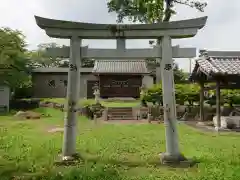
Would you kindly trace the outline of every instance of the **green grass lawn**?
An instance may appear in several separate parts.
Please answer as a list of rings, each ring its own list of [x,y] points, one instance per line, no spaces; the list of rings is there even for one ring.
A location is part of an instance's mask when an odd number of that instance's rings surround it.
[[[159,165],[159,153],[164,151],[165,147],[164,126],[157,124],[99,124],[97,125],[83,117],[79,118],[78,126],[77,147],[78,152],[83,156],[84,161],[76,166],[62,167],[53,165],[56,158],[58,160],[58,155],[61,151],[62,139],[62,132],[52,133],[46,132],[51,128],[57,126],[63,126],[63,116],[62,112],[52,109],[38,109],[38,111],[51,114],[52,118],[46,118],[39,120],[17,120],[10,116],[0,116],[0,180],[21,179],[58,180],[75,180],[79,179],[84,180],[109,180],[130,179],[153,180],[157,179],[170,180],[186,179],[187,180],[240,180],[240,137],[238,134],[230,133],[225,134],[205,133],[195,130],[183,124],[179,125],[180,145],[182,151],[188,157],[193,157],[200,161],[198,166],[190,168],[171,168]]]
[[[100,102],[103,106],[108,107],[135,107],[140,105],[140,101],[138,100],[127,101],[117,100],[100,100]],[[50,99],[43,99],[43,101],[47,101],[63,104],[67,101],[66,100],[65,98],[54,98]],[[79,99],[79,104],[85,106],[83,105],[91,104],[95,103],[95,100],[93,99],[81,99],[80,101]]]

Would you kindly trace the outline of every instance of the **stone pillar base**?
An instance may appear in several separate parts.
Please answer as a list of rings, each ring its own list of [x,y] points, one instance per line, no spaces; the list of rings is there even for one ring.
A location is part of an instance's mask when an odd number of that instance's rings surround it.
[[[216,127],[214,128],[216,132],[219,132],[224,130],[224,128],[220,127]]]
[[[166,153],[161,153],[160,155],[160,159],[161,163],[165,165],[176,166],[190,167],[194,165],[195,164],[197,163],[192,160],[188,160],[184,155],[180,154],[176,156],[173,156]]]
[[[73,156],[67,156],[59,155],[59,160],[55,161],[55,164],[58,165],[68,166],[69,165],[74,165],[78,163],[82,160],[82,156],[81,158],[80,154],[76,153],[76,154],[71,155]]]

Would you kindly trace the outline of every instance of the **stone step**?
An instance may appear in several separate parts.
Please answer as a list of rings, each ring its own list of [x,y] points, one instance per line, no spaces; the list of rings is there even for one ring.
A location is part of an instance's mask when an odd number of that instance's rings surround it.
[[[132,108],[130,107],[110,107],[112,108],[108,108],[108,113],[109,119],[107,120],[131,120],[133,119],[132,112]]]
[[[108,107],[108,110],[132,110],[132,107]]]
[[[116,109],[112,110],[114,109],[110,110],[108,108],[108,112],[132,112],[132,109]]]
[[[134,116],[130,115],[117,115],[111,116],[111,115],[108,117],[113,118],[126,118],[124,117],[129,118],[130,117],[131,118]]]
[[[132,112],[121,112],[118,111],[114,112],[108,112],[109,115],[132,115]]]
[[[111,116],[110,114],[109,119],[109,120],[116,119],[121,119],[119,120],[123,119],[121,120],[129,119],[133,119],[133,116],[131,115],[115,115]]]
[[[133,120],[133,117],[122,118],[118,117],[119,118],[115,117],[113,118],[109,118],[109,120]]]

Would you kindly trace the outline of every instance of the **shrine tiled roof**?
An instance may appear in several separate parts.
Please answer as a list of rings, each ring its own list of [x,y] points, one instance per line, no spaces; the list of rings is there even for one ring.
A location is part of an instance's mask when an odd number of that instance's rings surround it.
[[[201,80],[201,74],[202,74],[206,75],[207,79],[210,79],[216,76],[220,76],[224,77],[231,76],[231,77],[236,76],[240,76],[240,52],[234,51],[200,51],[200,56],[197,60],[196,58],[196,63],[194,68],[190,76],[190,80],[196,80],[200,78]]]
[[[211,75],[209,74],[215,75],[213,74],[224,75],[240,75],[240,57],[209,57],[207,58],[201,58],[197,60],[196,61],[196,65],[198,65],[200,70],[206,74]]]
[[[95,63],[94,67],[92,72],[94,73],[101,74],[108,73],[133,74],[147,74],[149,73],[147,67],[145,60],[96,60]]]

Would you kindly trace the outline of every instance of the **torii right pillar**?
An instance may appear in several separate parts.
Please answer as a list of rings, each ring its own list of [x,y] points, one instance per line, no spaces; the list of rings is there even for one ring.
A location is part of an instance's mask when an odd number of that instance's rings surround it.
[[[160,38],[161,42],[161,45],[158,45],[159,51],[160,52],[162,53],[162,57],[160,65],[161,73],[162,89],[163,97],[164,119],[165,128],[166,146],[166,152],[160,154],[160,157],[163,164],[169,164],[180,163],[181,161],[185,161],[187,160],[184,156],[180,151],[179,148],[179,144],[177,128],[177,122],[178,124],[177,117],[176,109],[175,90],[174,75],[173,70],[173,66],[172,43],[172,39],[170,35],[164,35],[164,36]],[[181,34],[180,30],[178,34]],[[156,75],[159,76],[158,72]],[[156,79],[160,79],[159,77]]]
[[[173,70],[172,49],[171,41],[172,41],[170,36],[165,36],[161,38],[162,42],[158,49],[162,51],[162,58],[160,66],[161,70],[162,88],[163,95],[164,117],[166,144],[166,152],[161,154],[161,159],[162,163],[171,163],[183,161],[185,160],[185,157],[180,153],[178,140],[177,123],[176,111],[174,77]]]

